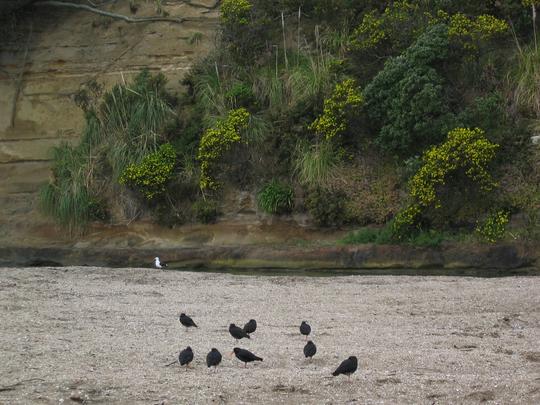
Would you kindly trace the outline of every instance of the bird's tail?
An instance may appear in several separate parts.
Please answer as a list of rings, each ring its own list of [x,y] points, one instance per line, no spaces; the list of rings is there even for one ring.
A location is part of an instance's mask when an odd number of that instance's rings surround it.
[[[263,358],[255,356],[254,360],[259,361],[263,361]]]
[[[332,374],[333,376],[337,376],[340,374],[336,371],[338,370],[334,371]]]

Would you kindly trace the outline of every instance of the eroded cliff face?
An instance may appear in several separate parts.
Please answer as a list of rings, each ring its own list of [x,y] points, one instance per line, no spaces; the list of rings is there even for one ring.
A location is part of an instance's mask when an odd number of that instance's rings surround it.
[[[83,115],[73,102],[73,96],[84,82],[93,79],[108,86],[129,79],[144,68],[165,74],[171,86],[178,90],[180,80],[196,60],[205,56],[213,45],[219,15],[218,0],[162,1],[163,10],[171,17],[189,18],[181,24],[169,22],[130,23],[78,10],[41,7],[32,9],[18,19],[15,29],[0,41],[0,245],[27,244],[46,238],[62,240],[64,235],[37,210],[39,188],[48,180],[50,173],[50,148],[62,141],[74,142],[79,138],[83,124]],[[108,11],[138,17],[156,15],[155,2],[139,1],[137,13],[132,15],[128,0],[116,2],[105,7]]]

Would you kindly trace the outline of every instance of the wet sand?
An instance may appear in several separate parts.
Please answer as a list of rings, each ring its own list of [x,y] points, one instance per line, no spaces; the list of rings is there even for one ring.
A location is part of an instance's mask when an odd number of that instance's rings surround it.
[[[0,403],[14,404],[103,403],[141,404],[220,403],[369,403],[512,403],[527,404],[540,403],[540,277],[515,277],[491,279],[448,277],[351,276],[331,278],[247,276],[135,269],[77,268],[0,268]],[[240,325],[254,317],[259,325],[251,340],[236,343],[226,330],[230,321]],[[312,363],[303,358],[304,339],[297,329],[303,319],[310,321],[318,351]],[[335,367],[350,354],[359,357],[359,371],[350,379],[330,376]],[[247,348],[265,359],[246,368],[239,361],[226,355],[236,346]],[[192,369],[181,369],[178,364],[164,368],[189,344],[196,354]],[[216,372],[207,369],[204,356],[214,346],[224,354],[224,360]],[[191,315],[200,328],[186,332],[177,319],[180,311]]]

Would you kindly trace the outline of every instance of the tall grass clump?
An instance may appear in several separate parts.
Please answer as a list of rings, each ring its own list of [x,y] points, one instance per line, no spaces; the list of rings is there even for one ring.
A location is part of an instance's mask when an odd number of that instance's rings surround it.
[[[314,145],[304,142],[300,142],[297,146],[295,164],[295,170],[300,182],[308,186],[318,186],[327,183],[331,178],[333,172],[336,168],[339,160],[331,142],[326,141],[322,141]]]
[[[299,105],[316,101],[330,90],[333,84],[332,65],[333,57],[326,53],[313,50],[301,50],[291,55],[291,63],[287,66],[277,62],[275,66],[268,64],[250,74],[250,79],[253,84],[254,95],[262,106],[266,107],[272,115],[278,115]]]
[[[82,231],[90,220],[104,218],[103,212],[104,208],[95,201],[102,201],[105,190],[113,190],[118,187],[117,182],[122,173],[128,165],[140,162],[143,157],[156,150],[163,139],[163,129],[174,117],[170,97],[164,90],[165,80],[162,75],[153,76],[147,71],[143,71],[129,84],[116,85],[89,109],[85,111],[85,125],[79,145],[73,146],[66,143],[52,149],[52,179],[41,191],[41,209],[60,224],[68,228],[72,234]]]
[[[534,114],[536,118],[540,118],[540,51],[531,46],[518,53],[518,60],[516,66],[516,71],[512,78],[515,82],[514,95],[514,101],[518,107]]]
[[[70,233],[74,233],[85,226],[91,217],[92,196],[88,182],[89,158],[81,148],[65,143],[53,148],[53,181],[42,188],[40,196],[41,207],[44,212],[54,218],[58,223],[67,228]]]

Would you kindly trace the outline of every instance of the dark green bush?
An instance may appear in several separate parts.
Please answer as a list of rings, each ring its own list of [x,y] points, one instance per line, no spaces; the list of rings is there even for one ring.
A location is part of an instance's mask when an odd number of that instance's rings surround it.
[[[449,43],[447,26],[440,24],[432,27],[399,57],[392,58],[387,61],[383,70],[378,73],[365,89],[364,94],[366,111],[378,133],[376,141],[383,150],[402,157],[407,157],[417,154],[427,147],[442,140],[453,120],[453,115],[450,113],[444,91],[445,80],[437,71],[437,66],[447,58]]]
[[[225,94],[225,96],[232,108],[238,108],[243,107],[252,109],[256,103],[256,100],[251,87],[244,83],[235,83]]]
[[[260,208],[267,213],[278,215],[290,213],[292,211],[294,204],[294,193],[292,188],[288,185],[280,182],[276,180],[272,180],[262,188],[258,195],[258,203]]]
[[[202,199],[197,201],[192,205],[192,209],[194,213],[196,219],[200,222],[206,224],[215,223],[220,213],[217,203],[215,201]]]
[[[346,197],[344,193],[340,191],[326,189],[319,187],[314,189],[310,192],[306,201],[306,207],[317,225],[323,227],[339,227],[345,222],[345,211]]]
[[[340,243],[347,244],[365,244],[369,243],[380,244],[390,244],[395,242],[392,237],[390,227],[386,226],[382,228],[373,228],[367,227],[351,232],[342,239]]]

